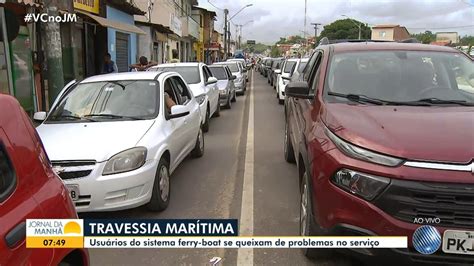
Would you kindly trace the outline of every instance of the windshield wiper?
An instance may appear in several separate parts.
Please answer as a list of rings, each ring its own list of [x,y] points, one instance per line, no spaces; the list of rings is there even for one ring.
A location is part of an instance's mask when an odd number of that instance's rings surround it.
[[[73,115],[58,115],[50,117],[56,120],[58,120],[60,118],[67,118],[77,120],[86,120],[92,122],[97,122],[97,121],[90,118],[77,116]]]
[[[391,103],[380,99],[372,98],[369,97],[364,95],[350,94],[345,94],[334,92],[328,92],[328,95],[345,98],[351,101],[362,103],[369,103],[377,105],[383,105]]]
[[[116,119],[123,119],[140,120],[146,120],[143,118],[131,116],[125,116],[110,114],[88,114],[90,115],[85,115],[85,117],[108,117]]]
[[[424,98],[414,101],[406,102],[410,104],[415,104],[419,103],[426,104],[426,103],[431,104],[453,104],[465,106],[474,106],[474,103],[469,102],[462,100],[447,100],[435,98]]]

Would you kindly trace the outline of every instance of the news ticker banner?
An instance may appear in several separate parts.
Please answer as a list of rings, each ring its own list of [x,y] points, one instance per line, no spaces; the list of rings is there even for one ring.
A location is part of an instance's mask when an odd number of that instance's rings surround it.
[[[314,237],[288,236],[238,236],[238,219],[153,219],[27,219],[26,242],[27,248],[407,248],[407,236],[348,237],[336,236]]]

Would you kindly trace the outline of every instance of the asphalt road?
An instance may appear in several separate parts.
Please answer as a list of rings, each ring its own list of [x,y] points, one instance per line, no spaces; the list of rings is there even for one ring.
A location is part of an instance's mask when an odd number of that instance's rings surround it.
[[[278,104],[275,92],[261,75],[253,71],[254,81],[249,83],[246,95],[239,97],[230,110],[222,110],[220,117],[211,119],[210,132],[205,135],[205,155],[198,159],[186,159],[173,174],[171,180],[171,199],[168,209],[159,213],[148,212],[144,207],[118,212],[80,214],[81,218],[155,218],[159,219],[172,218],[244,218],[251,223],[241,222],[240,227],[257,236],[296,236],[299,231],[299,189],[296,166],[285,162],[283,157],[284,111],[283,106]],[[239,255],[237,250],[225,249],[90,249],[91,265],[209,265],[209,260],[215,256],[223,258],[221,265],[351,265],[343,258],[311,261],[306,258],[299,249],[262,249],[248,250]]]

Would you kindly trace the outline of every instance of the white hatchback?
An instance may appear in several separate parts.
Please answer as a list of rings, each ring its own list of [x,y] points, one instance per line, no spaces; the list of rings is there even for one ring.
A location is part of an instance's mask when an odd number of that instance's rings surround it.
[[[200,104],[201,114],[204,119],[203,122],[203,131],[208,133],[209,127],[209,122],[211,117],[216,117],[220,116],[219,91],[217,84],[218,80],[212,74],[207,65],[200,63],[174,63],[170,64],[162,64],[150,68],[146,71],[174,71],[180,74],[187,83],[194,94],[199,104]]]
[[[170,197],[170,176],[177,167],[190,153],[197,158],[204,154],[204,141],[201,125],[201,116],[198,103],[180,75],[172,72],[134,72],[94,76],[77,83],[67,85],[62,91],[53,105],[49,114],[41,112],[35,114],[35,120],[44,121],[37,129],[55,170],[69,189],[78,212],[111,211],[131,208],[146,204],[152,211],[163,211],[168,205]],[[174,105],[165,101],[168,96],[174,101]]]

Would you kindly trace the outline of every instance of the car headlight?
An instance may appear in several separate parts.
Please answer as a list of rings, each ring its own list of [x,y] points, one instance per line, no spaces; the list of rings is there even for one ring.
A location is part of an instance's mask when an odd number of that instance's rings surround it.
[[[197,102],[199,103],[200,106],[203,102],[204,103],[206,95],[204,94],[200,95],[195,97]]]
[[[102,175],[108,175],[126,172],[134,170],[139,168],[144,165],[146,160],[147,150],[145,147],[137,147],[135,148],[129,149],[119,153],[111,157],[107,162],[103,171]]]
[[[393,167],[397,166],[403,163],[402,159],[392,157],[374,152],[361,148],[349,143],[342,139],[333,133],[327,128],[325,128],[326,134],[331,140],[339,149],[341,151],[348,156],[357,159],[369,162],[383,165]]]
[[[333,184],[344,190],[361,197],[367,200],[373,200],[377,196],[388,186],[390,182],[389,178],[371,175],[358,172],[346,169],[341,169],[332,176],[331,180]]]

